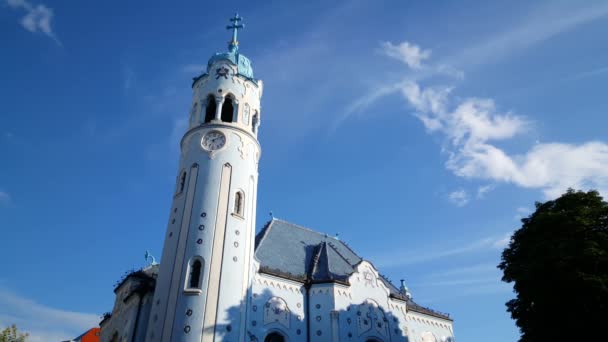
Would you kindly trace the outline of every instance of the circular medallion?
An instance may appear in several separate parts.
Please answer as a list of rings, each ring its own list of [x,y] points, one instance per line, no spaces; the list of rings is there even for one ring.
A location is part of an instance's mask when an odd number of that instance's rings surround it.
[[[201,147],[206,150],[213,151],[218,150],[225,146],[226,140],[226,136],[222,132],[218,131],[211,131],[204,135],[201,141]]]

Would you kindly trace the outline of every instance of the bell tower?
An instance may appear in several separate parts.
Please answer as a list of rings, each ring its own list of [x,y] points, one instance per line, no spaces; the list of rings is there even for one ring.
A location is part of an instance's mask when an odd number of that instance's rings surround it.
[[[262,81],[254,78],[250,60],[239,52],[238,31],[243,28],[242,19],[237,13],[227,28],[233,32],[226,52],[217,53],[210,58],[205,72],[193,79],[192,88],[193,92],[188,129],[181,140],[181,151],[175,191],[173,197],[147,333],[146,341],[244,341],[246,336],[247,292],[250,286],[254,243],[258,166],[261,151],[257,136],[260,123],[260,103],[263,87]]]

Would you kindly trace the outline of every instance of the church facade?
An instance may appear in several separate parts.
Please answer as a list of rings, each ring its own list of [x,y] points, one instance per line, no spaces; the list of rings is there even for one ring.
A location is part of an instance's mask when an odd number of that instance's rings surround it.
[[[264,83],[254,77],[250,60],[239,52],[237,37],[242,18],[237,15],[231,21],[232,38],[227,52],[217,53],[210,58],[205,72],[192,80],[193,97],[188,129],[181,140],[181,152],[175,191],[167,225],[161,262],[127,275],[115,288],[116,300],[112,312],[105,315],[101,323],[101,341],[357,341],[377,341],[442,342],[453,341],[453,321],[449,316],[415,304],[404,283],[398,288],[380,274],[372,263],[362,258],[341,240],[282,220],[272,219],[256,236],[255,224],[258,171],[261,148],[257,138],[261,117],[260,105]]]

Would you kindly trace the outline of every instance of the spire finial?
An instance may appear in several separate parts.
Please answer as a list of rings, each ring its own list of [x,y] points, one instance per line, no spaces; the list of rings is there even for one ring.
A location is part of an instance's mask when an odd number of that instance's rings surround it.
[[[240,23],[243,19],[244,18],[240,17],[238,13],[235,13],[235,16],[229,19],[232,23],[232,24],[227,26],[228,31],[229,30],[233,30],[232,35],[232,39],[229,43],[229,47],[230,51],[232,51],[238,49],[238,41],[237,39],[238,29],[243,28],[244,28],[244,24]]]

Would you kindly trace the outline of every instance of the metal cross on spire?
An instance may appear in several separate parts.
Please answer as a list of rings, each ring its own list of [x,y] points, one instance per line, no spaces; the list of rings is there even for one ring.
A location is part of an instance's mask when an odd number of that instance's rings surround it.
[[[228,31],[229,30],[233,30],[232,40],[231,40],[229,44],[229,48],[230,50],[237,49],[238,47],[238,41],[237,39],[238,29],[244,28],[244,24],[243,24],[239,22],[243,20],[242,16],[241,18],[237,12],[234,17],[229,19],[232,23],[233,24],[227,26]]]

